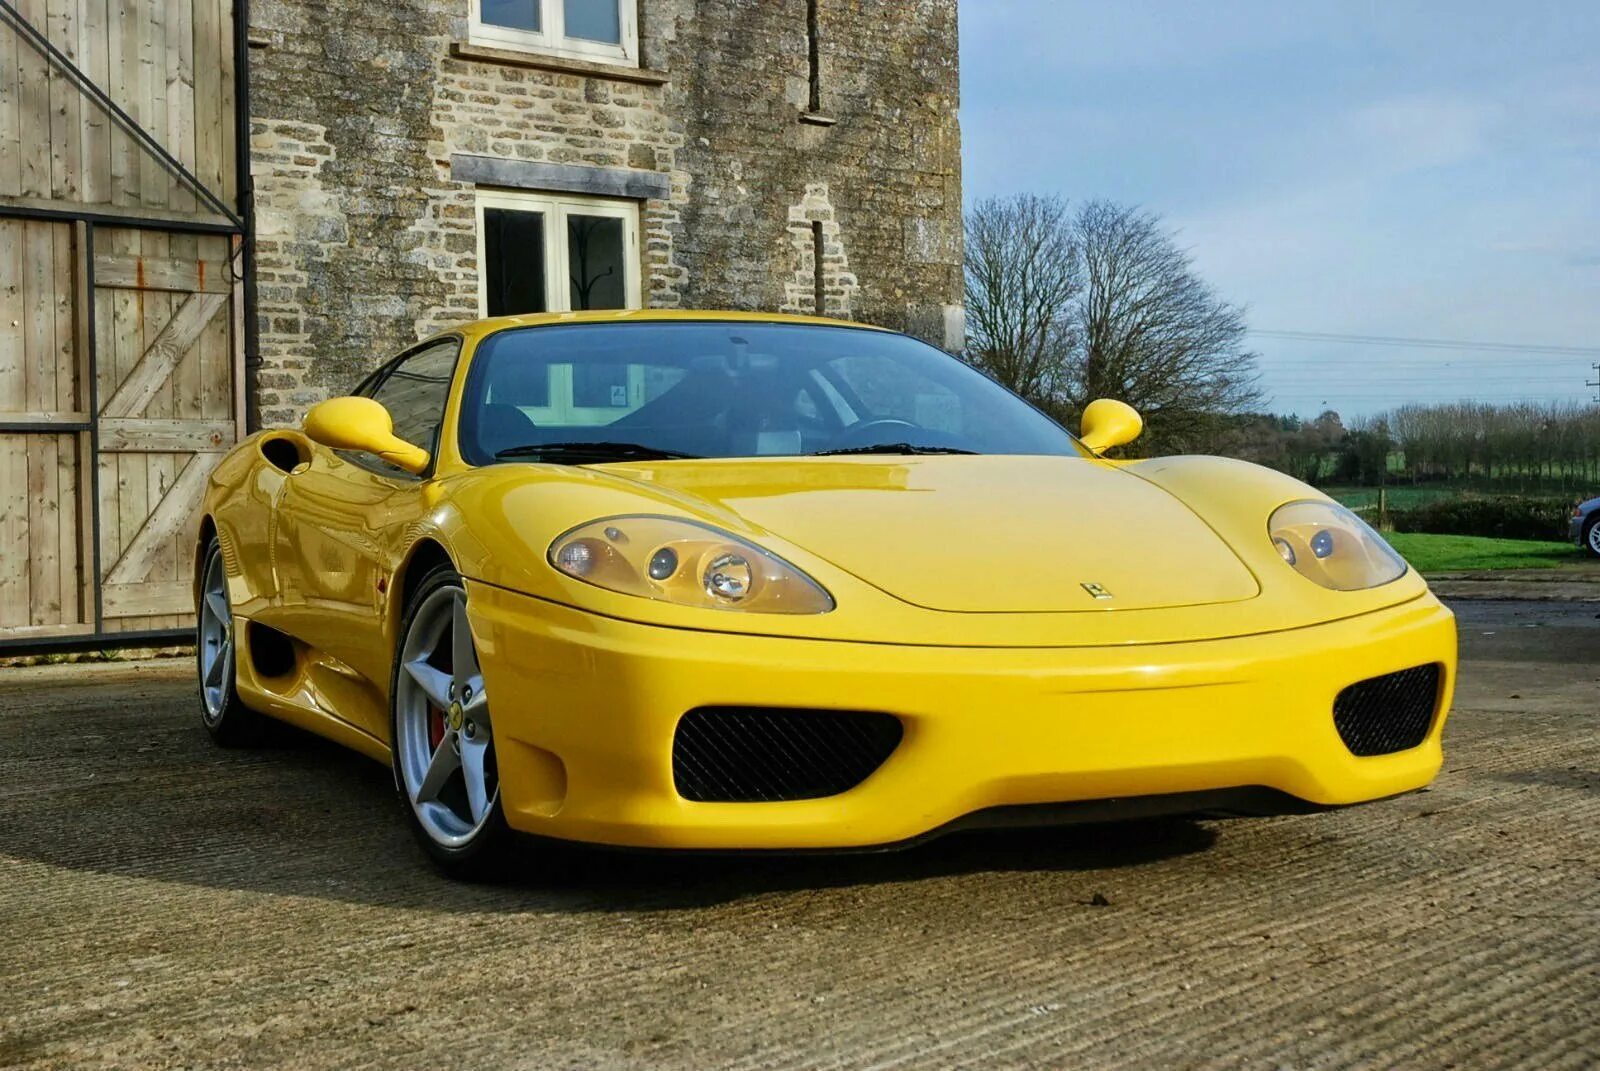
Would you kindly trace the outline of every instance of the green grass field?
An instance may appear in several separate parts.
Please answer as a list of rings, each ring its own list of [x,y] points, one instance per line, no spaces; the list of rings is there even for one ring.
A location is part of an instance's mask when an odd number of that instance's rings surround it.
[[[1586,558],[1577,547],[1567,543],[1408,533],[1387,533],[1385,537],[1419,572],[1428,573],[1491,569],[1551,568],[1582,563]]]

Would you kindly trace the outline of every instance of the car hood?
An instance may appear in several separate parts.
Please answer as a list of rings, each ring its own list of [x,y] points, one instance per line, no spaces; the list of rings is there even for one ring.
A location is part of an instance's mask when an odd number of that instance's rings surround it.
[[[976,613],[1085,612],[1183,607],[1248,600],[1261,592],[1254,576],[1223,539],[1172,493],[1110,464],[1081,458],[985,455],[677,462],[605,466],[605,473],[696,500],[712,513],[727,513],[796,545],[904,602],[934,610]]]

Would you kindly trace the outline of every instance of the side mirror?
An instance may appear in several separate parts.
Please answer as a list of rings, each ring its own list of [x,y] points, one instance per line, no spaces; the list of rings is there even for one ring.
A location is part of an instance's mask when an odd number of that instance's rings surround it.
[[[1143,426],[1142,418],[1134,408],[1120,401],[1109,399],[1099,399],[1089,404],[1082,413],[1080,442],[1097,456],[1112,448],[1134,441],[1141,433]]]
[[[369,398],[349,396],[330,399],[315,406],[308,412],[303,422],[304,431],[311,440],[332,449],[368,452],[412,474],[419,474],[426,470],[431,460],[428,452],[394,436],[391,416],[381,404]]]

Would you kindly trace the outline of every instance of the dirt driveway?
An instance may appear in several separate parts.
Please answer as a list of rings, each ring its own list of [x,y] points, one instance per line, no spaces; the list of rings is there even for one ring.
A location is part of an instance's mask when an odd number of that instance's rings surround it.
[[[725,861],[596,857],[561,882],[464,888],[432,875],[397,818],[385,769],[313,741],[251,754],[216,751],[201,733],[185,676],[63,671],[0,683],[0,978],[0,1065],[32,1067],[923,1067],[1037,1065],[1084,1067],[1593,1067],[1600,1058],[1600,607],[1595,604],[1459,603],[1466,662],[1445,772],[1432,790],[1378,806],[1304,818],[1202,824],[1186,822],[966,837],[891,856]]]

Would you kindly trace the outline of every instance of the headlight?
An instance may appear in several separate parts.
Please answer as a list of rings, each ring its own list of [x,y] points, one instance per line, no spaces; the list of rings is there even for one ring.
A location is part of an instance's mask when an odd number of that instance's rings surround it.
[[[726,532],[687,520],[650,516],[602,519],[571,530],[555,540],[548,553],[551,564],[564,574],[611,591],[694,607],[783,614],[818,614],[834,609],[834,600],[820,585],[787,562]]]
[[[1343,592],[1375,588],[1401,578],[1408,568],[1404,560],[1362,519],[1343,506],[1321,501],[1297,501],[1278,508],[1269,519],[1269,535],[1278,554],[1298,572],[1325,587]]]

